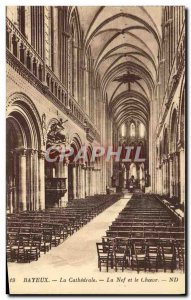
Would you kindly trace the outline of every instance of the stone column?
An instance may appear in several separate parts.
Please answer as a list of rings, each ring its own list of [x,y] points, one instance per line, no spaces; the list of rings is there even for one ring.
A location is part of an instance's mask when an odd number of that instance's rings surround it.
[[[160,180],[161,184],[160,189],[160,194],[163,194],[163,169],[162,171],[163,166],[161,162],[160,167]]]
[[[84,197],[88,196],[87,195],[87,185],[86,187],[87,182],[86,178],[87,174],[87,167],[88,166],[84,165]]]
[[[74,42],[73,41],[74,53],[74,58],[73,56],[74,63],[73,61],[75,68],[74,66],[75,70],[73,76],[74,76],[73,81],[74,97],[77,102],[78,102],[78,73],[77,75],[78,69],[78,65],[77,67],[78,61],[78,49]]]
[[[13,183],[15,187],[14,189],[13,206],[13,210],[14,212],[18,210],[18,203],[19,205],[18,200],[19,202],[17,191],[16,185],[17,185],[18,178],[15,177],[19,175],[15,175],[18,174],[17,165],[17,158],[18,160],[17,152],[15,151],[13,151],[14,159],[14,167],[13,165],[14,170],[14,172],[13,170],[14,176]]]
[[[95,170],[96,183],[95,181],[96,186],[95,184],[96,189],[95,190],[95,194],[99,194],[99,175],[98,177],[99,171],[97,167]]]
[[[29,182],[28,183],[29,187],[28,185],[28,190],[29,192],[27,196],[28,197],[27,201],[28,199],[28,208],[29,210],[33,210],[34,196],[34,172],[33,167],[34,169],[33,159],[34,151],[33,149],[29,149],[28,152],[28,169],[29,167],[28,173],[29,177],[28,175]]]
[[[85,198],[85,171],[83,163],[81,166],[81,197],[84,198]]]
[[[97,194],[97,183],[98,185],[97,176],[97,169],[94,168],[94,195]]]
[[[34,182],[34,208],[32,209],[36,210],[39,210],[39,185],[38,172],[39,174],[38,168],[39,170],[38,161],[38,150],[34,150],[33,160],[33,164],[34,168],[33,166]]]
[[[91,187],[92,181],[92,171],[91,167],[89,167],[88,178],[89,192],[89,196],[93,195],[92,194],[92,185]]]
[[[166,161],[166,194],[169,194],[169,162],[167,158]]]
[[[26,149],[24,149],[20,151],[19,156],[19,210],[21,211],[25,211],[26,209],[26,195],[27,197],[26,188]]]
[[[38,159],[39,165],[39,208],[40,210],[44,210],[45,208],[45,162],[44,160],[45,156],[43,151],[40,151],[39,154],[39,161]]]
[[[60,176],[59,174],[60,172],[59,168],[60,170],[59,166],[59,162],[55,162],[54,164],[55,168],[55,178],[59,178]]]
[[[16,47],[15,47],[17,50],[17,55],[16,55],[19,61],[20,59],[20,43],[18,42],[20,42],[18,37],[14,36],[13,35],[14,38],[13,43],[15,43]],[[13,47],[14,49],[14,46]]]
[[[58,41],[58,7],[53,7],[53,19],[54,25],[53,23],[54,33],[54,52],[55,50],[54,55],[54,72],[57,76],[59,79],[59,70],[60,62],[57,60],[59,60],[58,55],[58,46],[59,48]]]
[[[173,195],[173,157],[171,153],[169,156],[169,186],[170,192],[169,190],[170,194],[170,197],[174,196]]]
[[[181,146],[179,151],[180,161],[180,202],[183,203],[185,202],[185,154],[183,146]]]
[[[166,196],[167,192],[167,162],[165,158],[164,163],[164,193]]]
[[[78,168],[78,197],[81,198],[82,198],[82,177],[81,166],[79,163]]]
[[[100,181],[99,170],[97,167],[96,172],[96,194],[100,194],[100,190],[99,192],[100,188]]]
[[[7,160],[7,166],[9,169],[9,170],[6,175],[7,175],[6,180],[6,210],[8,213],[12,213],[13,211],[12,207],[14,206],[12,205],[13,201],[12,190],[13,185],[12,174],[11,174],[13,162],[13,155],[12,150],[7,158],[8,162]]]
[[[10,28],[7,28],[8,35],[7,46],[11,53],[12,51],[13,53],[13,47],[12,40],[13,36],[12,31]]]
[[[162,161],[162,169],[161,167],[162,173],[162,194],[165,194],[164,181],[164,173],[165,175],[164,166],[164,161]]]
[[[95,172],[94,167],[92,167],[91,174],[91,181],[92,195],[96,194],[95,193],[95,187],[96,183],[95,178]]]
[[[156,193],[159,194],[160,192],[159,188],[161,184],[160,181],[160,168],[159,164],[156,168],[156,175],[155,182],[156,180],[155,185],[156,189]]]
[[[166,196],[166,160],[164,160],[164,193]]]
[[[94,169],[95,179],[95,184],[94,182],[95,188],[95,192],[94,190],[95,194],[98,194],[98,178],[97,174],[98,176],[98,172],[97,168]]]
[[[79,196],[79,164],[76,164],[76,197],[78,200]]]
[[[176,182],[176,166],[175,157],[175,153],[173,153],[173,161],[172,159],[173,173],[172,171],[173,175],[172,179],[173,183],[173,196],[177,195],[176,194],[176,186],[175,188]]]
[[[179,197],[179,156],[178,158],[179,153],[177,151],[175,154],[175,171],[176,169],[175,176],[175,193],[176,197]]]
[[[7,209],[9,213],[13,213],[14,211],[14,178],[14,150],[10,151],[9,158],[8,167],[9,165],[9,177],[7,179],[7,186],[6,191],[7,195],[7,205],[6,210]]]
[[[175,172],[176,172],[175,168],[175,164],[174,153],[172,155],[172,196],[175,196]]]
[[[101,194],[102,190],[101,185],[101,170],[99,167],[98,172],[98,184],[99,182],[98,189],[98,194]]]
[[[76,177],[76,166],[77,165],[73,164],[72,175],[73,173],[73,198],[76,199],[76,184],[77,186]]]
[[[85,183],[86,189],[86,196],[89,196],[89,169],[87,165],[86,169],[85,173],[86,172],[85,176],[86,184]]]
[[[171,190],[170,186],[171,182],[170,177],[170,158],[168,158],[168,193],[170,197],[170,188]]]
[[[61,197],[60,204],[61,207],[65,207],[67,202],[68,202],[68,168],[69,160],[66,160],[66,158],[63,162],[63,178],[66,178],[66,192],[64,196],[65,197]]]
[[[160,167],[156,166],[156,170],[155,183],[155,193],[157,193],[158,195],[159,191],[160,179],[159,172],[159,168]]]
[[[29,210],[34,210],[35,195],[34,193],[35,189],[34,184],[35,186],[34,179],[35,181],[35,176],[36,172],[35,174],[34,161],[34,156],[35,150],[33,149],[28,150],[29,152],[29,164],[30,172],[29,170],[30,178],[30,193],[29,206]]]
[[[80,163],[79,166],[79,198],[83,198],[83,192],[82,179],[83,181],[82,176],[83,178],[82,173],[82,167]]]
[[[92,196],[92,167],[89,167],[89,195]]]
[[[25,6],[25,34],[27,39],[30,44],[31,44],[31,10],[30,6]]]

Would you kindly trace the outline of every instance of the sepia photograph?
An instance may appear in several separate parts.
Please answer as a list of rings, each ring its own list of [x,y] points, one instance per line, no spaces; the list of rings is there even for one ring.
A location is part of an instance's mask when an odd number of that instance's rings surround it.
[[[18,295],[186,295],[185,227],[185,150],[185,116],[186,94],[185,88],[186,10],[184,6],[119,6],[114,6],[6,6],[6,214],[6,238],[7,294]]]

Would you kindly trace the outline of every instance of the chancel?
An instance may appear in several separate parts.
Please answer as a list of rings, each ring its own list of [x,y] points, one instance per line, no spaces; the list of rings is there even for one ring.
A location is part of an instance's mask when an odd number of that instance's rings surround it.
[[[22,262],[30,262],[40,268],[42,255],[48,266],[47,271],[52,268],[51,261],[58,258],[64,263],[72,257],[73,265],[78,266],[79,252],[82,262],[94,262],[93,270],[102,271],[105,266],[107,271],[129,270],[138,272],[142,269],[148,271],[158,270],[167,271],[184,270],[184,214],[185,192],[185,9],[181,6],[147,7],[125,6],[121,7],[26,6],[8,6],[6,10],[7,112],[7,150],[7,193],[7,255],[10,273],[13,267],[24,271]],[[107,155],[98,155],[98,146],[117,152],[121,146],[121,153],[118,162],[115,158],[107,159]],[[60,159],[60,152],[63,147],[72,148],[72,154]],[[74,158],[83,148],[86,149],[87,160],[79,155],[78,160]],[[69,240],[74,241],[70,253],[64,248]],[[83,247],[87,235],[89,244]],[[46,160],[48,152],[52,160]],[[92,225],[94,230],[87,232]],[[146,276],[142,281],[149,281]],[[50,253],[49,259],[45,254]],[[92,256],[88,252],[97,254]]]

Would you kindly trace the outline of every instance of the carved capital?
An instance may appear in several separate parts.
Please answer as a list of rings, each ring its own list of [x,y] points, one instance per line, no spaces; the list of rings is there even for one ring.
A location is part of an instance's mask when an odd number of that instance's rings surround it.
[[[24,156],[24,158],[27,154],[27,149],[23,148],[21,149],[17,149],[17,153],[21,156]]]
[[[45,157],[45,151],[40,150],[38,153],[39,160],[40,159],[44,159]]]
[[[184,151],[184,142],[183,141],[179,141],[177,147],[179,151],[180,153],[180,151]]]
[[[31,156],[33,156],[35,152],[35,150],[31,148],[32,149],[27,149],[27,153]]]
[[[173,159],[173,154],[172,153],[168,155],[169,161],[172,161]]]
[[[64,166],[68,166],[70,162],[68,158],[64,158],[63,164]]]

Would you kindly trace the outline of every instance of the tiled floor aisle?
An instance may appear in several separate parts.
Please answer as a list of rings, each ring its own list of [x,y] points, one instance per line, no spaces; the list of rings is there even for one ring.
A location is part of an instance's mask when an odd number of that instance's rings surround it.
[[[109,274],[105,272],[99,272],[97,265],[97,259],[96,242],[101,241],[101,237],[104,236],[106,231],[113,220],[117,217],[119,212],[124,208],[132,196],[129,194],[125,194],[124,198],[122,198],[116,203],[107,209],[95,218],[89,223],[57,247],[53,247],[51,251],[46,254],[42,254],[39,260],[27,264],[9,263],[8,268],[9,278],[16,278],[16,282],[10,283],[11,292],[16,293],[19,288],[19,293],[59,293],[81,293],[83,288],[90,293],[100,292],[101,285],[103,289],[103,293],[110,292],[110,285],[105,289],[105,283]],[[68,282],[74,278],[79,278],[77,277],[89,279],[94,278],[97,282],[91,283]],[[33,277],[37,278],[42,277],[48,277],[48,282],[40,283],[26,282],[26,277],[28,281]],[[111,274],[115,279],[123,274],[121,273],[115,273],[114,270]],[[120,283],[118,287],[122,289],[124,284]],[[122,292],[125,293],[123,288]]]

